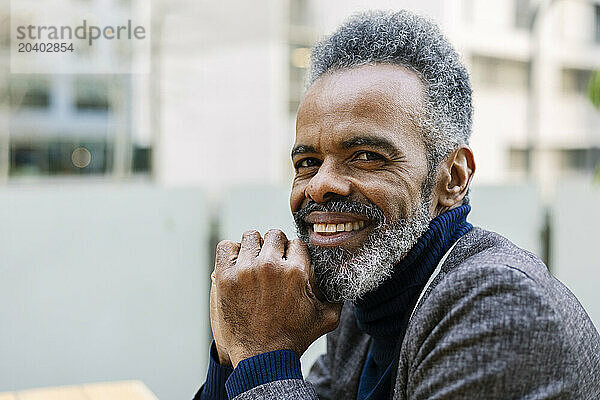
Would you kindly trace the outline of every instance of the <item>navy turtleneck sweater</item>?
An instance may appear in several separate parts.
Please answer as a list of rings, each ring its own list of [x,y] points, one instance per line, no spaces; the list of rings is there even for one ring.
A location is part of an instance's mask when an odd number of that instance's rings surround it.
[[[355,303],[355,313],[359,328],[372,338],[370,347],[360,380],[357,397],[361,400],[386,399],[390,397],[396,349],[403,336],[411,308],[439,261],[454,242],[471,229],[472,225],[466,221],[471,206],[465,205],[446,212],[432,220],[427,230],[401,261],[395,267],[392,276],[378,288]],[[302,379],[299,357],[291,350],[281,350],[261,354],[241,361],[235,369],[219,365],[214,342],[211,348],[207,380],[193,399],[208,400],[223,400],[230,399],[257,386],[277,380],[286,379]]]
[[[365,364],[360,379],[357,400],[389,399],[390,395],[398,344],[403,338],[409,315],[421,291],[441,259],[454,242],[470,230],[473,226],[465,220],[470,210],[470,205],[464,205],[441,214],[431,221],[428,229],[400,262],[395,267],[391,277],[374,291],[369,293],[363,298],[355,302],[355,314],[359,328],[372,338]]]

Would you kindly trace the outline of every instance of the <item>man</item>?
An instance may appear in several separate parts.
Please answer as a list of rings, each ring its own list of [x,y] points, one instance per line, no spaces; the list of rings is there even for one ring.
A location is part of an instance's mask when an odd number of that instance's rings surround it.
[[[473,227],[466,220],[470,209],[467,194],[476,167],[468,142],[471,128],[471,91],[467,73],[456,53],[434,24],[405,11],[396,13],[371,12],[353,18],[313,49],[309,86],[298,111],[292,161],[296,171],[290,201],[300,239],[288,240],[280,230],[269,230],[263,237],[256,231],[245,232],[240,242],[225,241],[218,244],[211,296],[211,321],[214,337],[207,381],[196,397],[203,399],[600,399],[600,337],[580,304],[535,255],[519,248],[497,234]],[[318,359],[305,381],[301,375],[299,357],[313,341],[327,332],[327,353]]]

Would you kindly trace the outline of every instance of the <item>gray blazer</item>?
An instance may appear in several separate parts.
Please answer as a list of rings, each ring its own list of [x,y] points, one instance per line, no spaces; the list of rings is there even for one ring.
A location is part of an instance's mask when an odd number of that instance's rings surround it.
[[[585,311],[572,293],[549,273],[545,265],[533,254],[519,248],[498,234],[475,227],[460,239],[441,266],[441,270],[423,294],[408,325],[400,351],[393,399],[600,399],[600,337]],[[371,338],[358,329],[351,304],[345,304],[338,329],[327,335],[327,353],[318,358],[306,380],[291,379],[272,382],[238,395],[235,400],[261,399],[355,399],[360,376]]]

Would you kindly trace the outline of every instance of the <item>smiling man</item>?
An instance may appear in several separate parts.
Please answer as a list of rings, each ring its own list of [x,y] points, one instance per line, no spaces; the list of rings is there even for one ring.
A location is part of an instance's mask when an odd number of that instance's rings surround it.
[[[353,18],[313,48],[309,86],[298,110],[295,143],[291,154],[295,172],[290,203],[300,238],[290,240],[279,230],[245,232],[240,242],[226,241],[218,243],[211,295],[211,323],[214,336],[207,381],[195,397],[201,399],[587,399],[600,398],[600,337],[584,310],[571,293],[551,275],[540,259],[496,234],[467,223],[469,186],[475,171],[474,156],[468,145],[471,127],[471,91],[467,72],[455,52],[434,24],[405,11],[395,13],[372,12]],[[299,356],[319,337],[327,332],[327,353],[318,359],[305,381],[301,373]]]

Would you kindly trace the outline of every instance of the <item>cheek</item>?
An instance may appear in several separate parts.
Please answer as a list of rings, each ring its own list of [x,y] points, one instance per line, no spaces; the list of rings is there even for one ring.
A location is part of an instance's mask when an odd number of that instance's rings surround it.
[[[384,213],[386,220],[391,221],[395,220],[400,217],[405,218],[411,216],[415,206],[420,198],[420,190],[415,190],[410,180],[400,179],[396,179],[390,180],[381,180],[376,182],[364,183],[359,189],[368,200],[378,206]]]
[[[379,189],[366,194],[371,202],[380,208],[383,212],[388,222],[396,219],[400,216],[404,216],[404,212],[403,206],[406,202],[406,197],[402,195],[399,191],[391,191],[380,188]]]

